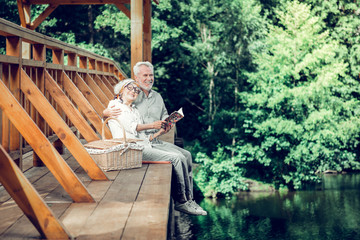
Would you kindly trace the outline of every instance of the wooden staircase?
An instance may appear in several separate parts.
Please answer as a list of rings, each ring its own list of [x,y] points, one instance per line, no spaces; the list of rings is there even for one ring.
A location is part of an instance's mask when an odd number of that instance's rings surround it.
[[[1,132],[0,161],[0,182],[44,238],[66,238],[70,236],[65,229],[27,179],[22,172],[22,155],[28,151],[34,151],[34,165],[39,166],[45,164],[48,169],[75,203],[95,203],[94,198],[62,157],[61,152],[64,145],[92,180],[108,181],[108,178],[92,159],[83,146],[80,139],[88,141],[98,140],[102,122],[102,112],[113,95],[113,86],[126,76],[114,61],[21,27],[0,18],[0,34],[6,41],[6,55],[0,55],[0,86]],[[23,46],[30,50],[28,56],[23,56]],[[107,137],[112,137],[108,128],[106,132]]]

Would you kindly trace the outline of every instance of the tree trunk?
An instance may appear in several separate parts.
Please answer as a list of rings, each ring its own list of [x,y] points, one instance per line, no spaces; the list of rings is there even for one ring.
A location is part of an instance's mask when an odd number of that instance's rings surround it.
[[[207,69],[209,73],[210,77],[209,88],[208,92],[209,98],[209,105],[208,122],[209,120],[208,130],[211,131],[212,129],[212,123],[214,119],[214,111],[215,101],[214,90],[215,86],[214,77],[214,68],[213,64],[210,63],[212,62],[208,62],[207,65]]]
[[[94,33],[93,16],[92,5],[89,5],[88,8],[88,22],[89,38],[89,42],[90,44],[94,44]]]

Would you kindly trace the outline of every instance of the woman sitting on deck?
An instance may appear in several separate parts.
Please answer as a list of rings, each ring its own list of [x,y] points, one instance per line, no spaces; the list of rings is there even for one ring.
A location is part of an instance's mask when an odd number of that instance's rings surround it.
[[[186,193],[191,186],[185,171],[183,169],[183,162],[181,158],[185,157],[178,152],[168,149],[161,149],[152,147],[151,141],[166,132],[161,126],[165,122],[160,120],[149,124],[144,124],[139,112],[133,104],[141,90],[133,79],[127,79],[120,82],[114,87],[115,99],[110,101],[108,107],[110,108],[115,106],[121,108],[121,114],[117,117],[121,122],[126,132],[126,137],[140,139],[143,140],[137,143],[144,145],[143,156],[143,161],[149,161],[153,162],[160,161],[167,161],[172,163],[175,175],[175,186],[176,190],[171,192],[175,201],[175,209],[193,215],[207,215],[207,212],[202,209],[194,200],[186,196]],[[113,138],[123,138],[123,133],[121,128],[116,120],[109,120],[109,125]],[[159,129],[159,131],[148,137],[143,131],[149,129]]]

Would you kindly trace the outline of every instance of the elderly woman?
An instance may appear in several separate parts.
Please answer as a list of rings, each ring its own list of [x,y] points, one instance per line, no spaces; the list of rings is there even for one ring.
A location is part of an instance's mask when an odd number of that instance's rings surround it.
[[[198,215],[206,215],[207,213],[197,205],[195,205],[195,201],[187,196],[188,189],[192,187],[188,176],[183,175],[188,173],[184,169],[183,163],[185,162],[184,157],[180,152],[165,149],[153,148],[151,142],[159,136],[166,132],[161,126],[164,121],[160,120],[148,124],[144,124],[139,112],[133,104],[141,90],[140,89],[135,81],[131,79],[127,79],[118,83],[114,88],[115,98],[109,102],[108,108],[116,107],[121,109],[121,114],[116,117],[121,121],[121,122],[125,130],[127,139],[128,138],[142,139],[137,143],[144,145],[143,156],[143,161],[150,161],[154,162],[159,161],[168,161],[172,163],[174,171],[174,178],[173,182],[175,190],[172,194],[175,201],[175,209],[189,214]],[[116,120],[111,120],[108,122],[113,138],[123,138],[123,133],[121,128]],[[151,135],[146,135],[143,131],[149,129],[158,129],[160,130]]]
[[[144,140],[140,142],[138,142],[144,145],[150,147],[150,142],[155,138],[159,136],[165,132],[164,129],[161,129],[161,124],[165,121],[156,121],[150,124],[142,124],[141,116],[139,112],[132,104],[136,99],[141,90],[140,89],[135,81],[131,79],[126,79],[117,84],[114,88],[114,91],[116,95],[114,100],[110,100],[108,107],[113,107],[115,106],[121,108],[121,114],[117,117],[122,123],[125,129],[126,133],[126,137],[130,138],[134,138]],[[123,133],[118,123],[114,120],[110,120],[109,125],[113,138],[122,138]],[[159,129],[161,130],[149,137],[147,137],[144,133],[140,132],[148,129]]]

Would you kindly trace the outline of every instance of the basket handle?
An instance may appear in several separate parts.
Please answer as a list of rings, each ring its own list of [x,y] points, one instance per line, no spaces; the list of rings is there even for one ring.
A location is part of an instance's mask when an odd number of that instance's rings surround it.
[[[127,143],[126,136],[125,128],[123,126],[121,122],[118,118],[110,117],[108,118],[103,122],[102,129],[102,139],[105,140],[106,140],[105,133],[105,126],[108,121],[112,119],[117,121],[119,124],[123,131],[123,136],[125,145]]]

